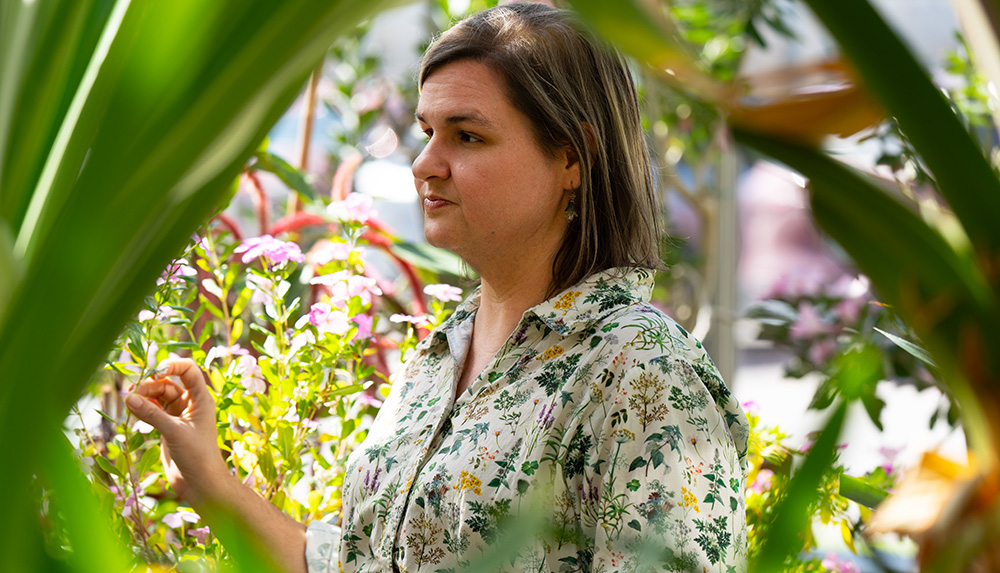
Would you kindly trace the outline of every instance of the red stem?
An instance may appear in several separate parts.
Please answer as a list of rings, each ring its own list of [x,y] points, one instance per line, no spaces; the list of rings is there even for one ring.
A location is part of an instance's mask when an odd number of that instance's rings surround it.
[[[260,233],[261,235],[266,234],[269,224],[269,207],[267,197],[255,172],[246,170],[245,175],[249,182],[253,193],[252,195],[258,218]]]

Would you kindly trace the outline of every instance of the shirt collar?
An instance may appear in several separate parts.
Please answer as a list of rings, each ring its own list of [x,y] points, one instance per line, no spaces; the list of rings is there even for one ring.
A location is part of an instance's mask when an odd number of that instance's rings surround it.
[[[551,298],[527,311],[526,315],[532,314],[554,331],[564,336],[572,335],[588,328],[603,317],[624,307],[649,301],[652,294],[654,271],[647,269],[612,268],[592,275],[577,285],[565,290]]]
[[[586,329],[605,316],[623,307],[649,301],[652,294],[654,271],[647,269],[612,268],[592,275],[580,283],[559,293],[525,312],[521,322],[534,318],[562,336],[568,336]],[[480,291],[478,288],[458,306],[454,313],[420,343],[417,348],[428,348],[432,345],[447,342],[448,333],[473,316],[478,308],[480,300]]]

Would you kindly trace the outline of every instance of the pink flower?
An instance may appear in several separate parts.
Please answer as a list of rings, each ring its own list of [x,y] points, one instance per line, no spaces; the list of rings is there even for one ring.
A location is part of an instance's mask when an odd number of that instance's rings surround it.
[[[337,201],[330,204],[327,208],[329,214],[340,221],[355,221],[359,223],[365,223],[370,219],[376,216],[377,212],[373,208],[373,201],[372,197],[364,194],[355,192],[350,194],[342,201]]]
[[[139,322],[144,322],[155,318],[156,314],[151,311],[147,309],[143,309],[138,313],[137,318]]]
[[[460,301],[462,298],[462,290],[451,285],[445,284],[433,284],[431,285],[427,285],[423,290],[424,293],[444,302],[455,301]]]
[[[208,536],[210,535],[210,530],[208,526],[200,528],[192,528],[187,530],[187,534],[194,536],[198,543],[202,545],[206,544]]]
[[[330,274],[315,277],[311,279],[310,283],[324,285],[330,287],[331,293],[331,300],[339,307],[355,296],[359,296],[365,306],[371,304],[374,296],[379,296],[383,294],[375,279],[359,275],[355,275],[345,270]]]
[[[811,303],[803,302],[799,304],[798,312],[798,316],[795,322],[791,325],[789,333],[792,338],[799,340],[812,338],[819,335],[832,332],[831,325],[823,321],[815,307]]]
[[[329,303],[322,302],[313,304],[310,308],[309,317],[309,322],[319,330],[320,334],[331,333],[338,335],[344,335],[349,329],[348,317],[345,312],[338,310],[333,310]]]
[[[823,365],[835,354],[838,347],[836,340],[829,338],[824,338],[816,342],[810,347],[807,354],[810,361],[815,365]]]
[[[860,298],[853,298],[845,299],[835,304],[834,309],[841,321],[847,324],[854,324],[861,317],[861,311],[867,303],[866,299]]]
[[[425,315],[419,315],[415,316],[396,313],[390,316],[390,321],[394,323],[401,323],[406,322],[418,327],[424,327],[429,325],[429,318]]]
[[[372,316],[365,314],[360,314],[353,317],[351,321],[355,322],[358,328],[357,337],[363,339],[368,339],[372,338],[372,331],[374,319]]]
[[[761,494],[770,489],[774,472],[768,469],[759,470],[753,483],[748,486],[748,489],[758,494]]]
[[[246,264],[257,258],[263,258],[272,265],[279,265],[289,260],[302,263],[305,259],[297,243],[283,241],[273,238],[269,233],[259,237],[251,238],[244,241],[233,251],[237,253],[244,253],[241,260]]]
[[[754,415],[758,415],[760,411],[760,407],[755,401],[749,400],[751,401],[746,401],[741,404],[742,409],[749,414]]]
[[[240,357],[238,361],[234,363],[233,370],[234,374],[240,376],[240,382],[249,394],[263,394],[266,390],[266,383],[262,376],[262,372],[255,357],[249,355],[245,355]]]
[[[860,573],[860,570],[857,565],[849,560],[840,560],[838,556],[834,553],[830,551],[822,561],[821,566],[834,573]]]
[[[179,511],[179,512],[170,513],[164,516],[162,520],[168,527],[176,529],[182,526],[185,522],[194,524],[199,521],[200,517],[197,513],[191,512],[183,512]]]
[[[157,287],[168,281],[174,285],[184,280],[180,277],[189,276],[197,276],[197,270],[187,264],[186,260],[182,258],[172,262],[156,281]]]
[[[903,447],[895,448],[883,446],[879,448],[878,452],[882,457],[883,463],[879,465],[887,474],[891,474],[895,469],[895,460],[903,450]]]

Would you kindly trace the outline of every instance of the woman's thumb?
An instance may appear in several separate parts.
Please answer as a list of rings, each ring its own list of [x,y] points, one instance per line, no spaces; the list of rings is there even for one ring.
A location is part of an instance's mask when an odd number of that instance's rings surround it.
[[[163,434],[165,429],[168,427],[171,421],[170,416],[159,407],[144,397],[134,392],[127,395],[125,399],[125,403],[127,407],[138,419],[151,425]]]

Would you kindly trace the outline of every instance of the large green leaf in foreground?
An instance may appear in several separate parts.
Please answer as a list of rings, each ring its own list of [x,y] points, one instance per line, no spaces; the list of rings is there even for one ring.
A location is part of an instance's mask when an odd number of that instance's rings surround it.
[[[0,474],[0,571],[22,571],[40,567],[37,534],[28,492],[30,476],[38,471],[53,432],[38,429],[57,427],[128,316],[134,313],[159,272],[199,225],[228,198],[242,165],[291,101],[336,36],[394,0],[285,0],[156,1],[152,0],[0,0],[0,459],[5,469]]]

